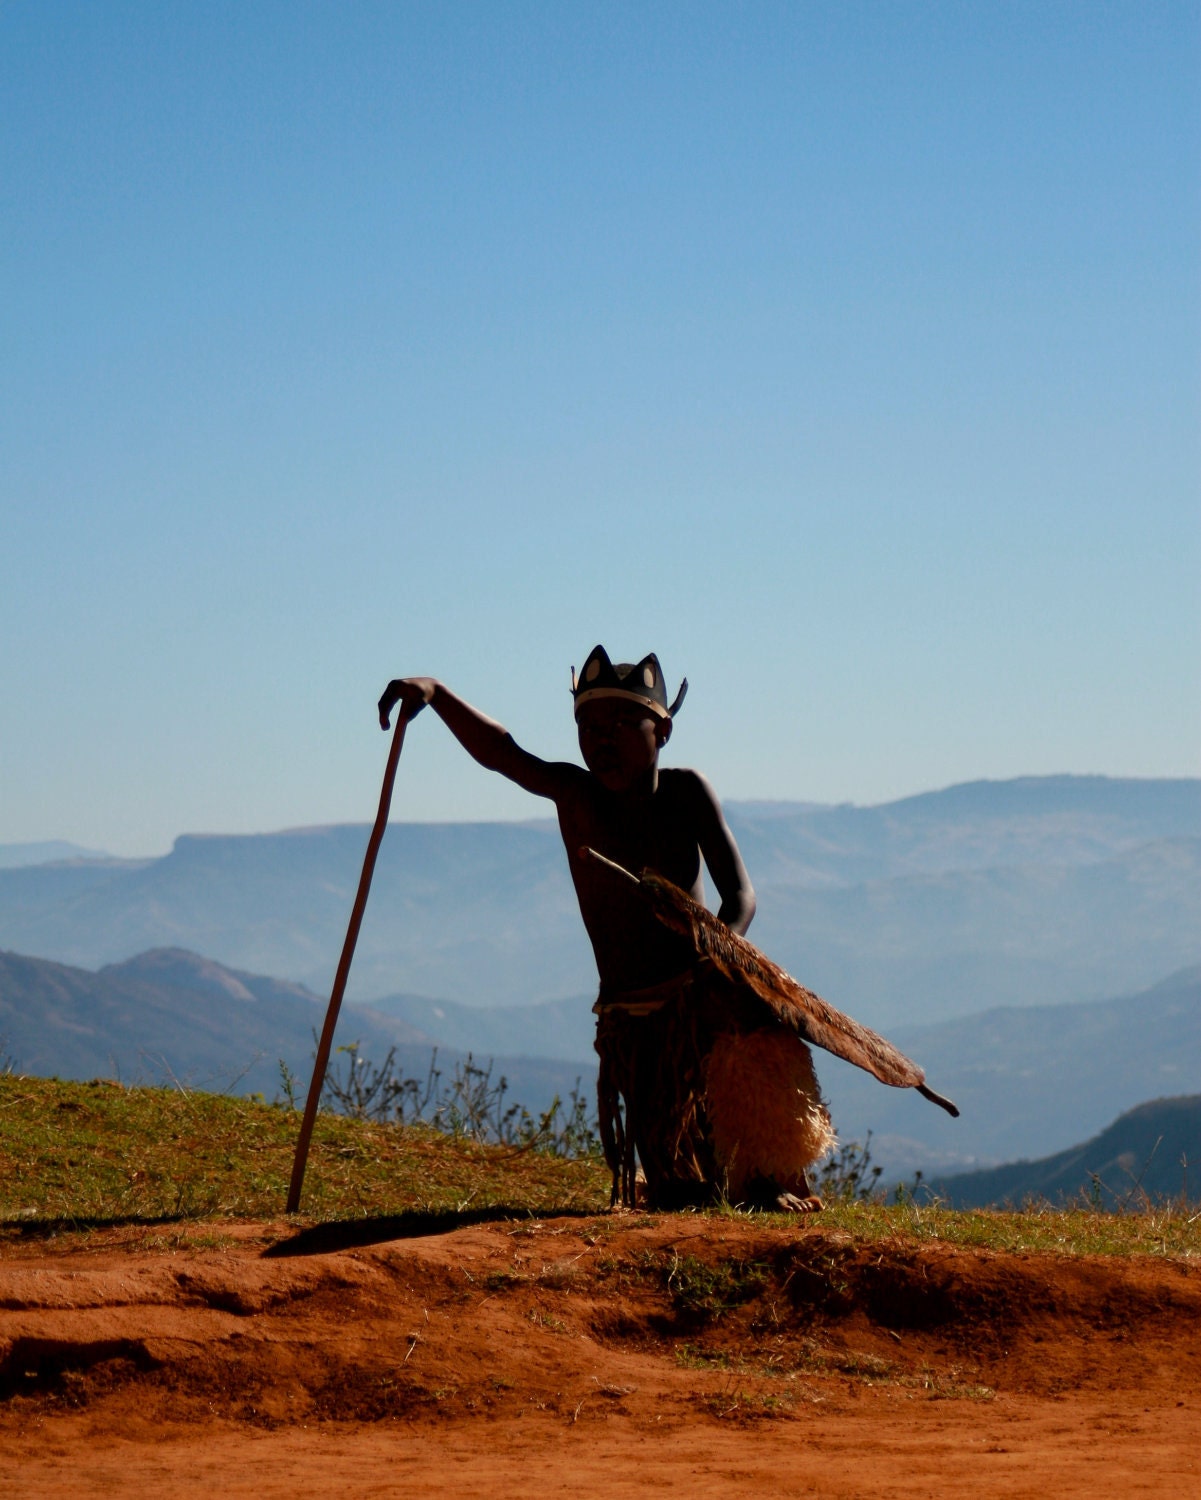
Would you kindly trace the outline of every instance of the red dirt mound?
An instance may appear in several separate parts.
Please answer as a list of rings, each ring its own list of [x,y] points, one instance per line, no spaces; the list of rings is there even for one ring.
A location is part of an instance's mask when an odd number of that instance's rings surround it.
[[[112,1230],[63,1251],[44,1243],[0,1260],[0,1455],[19,1468],[22,1494],[421,1495],[636,1494],[655,1483],[685,1483],[693,1494],[870,1495],[1157,1495],[1201,1493],[1201,1273],[1189,1264],[1137,1259],[1001,1255],[904,1241],[867,1245],[808,1223],[791,1231],[688,1215],[493,1222],[410,1238],[385,1238],[397,1225],[329,1226],[299,1234],[287,1224],[208,1227],[148,1244]]]

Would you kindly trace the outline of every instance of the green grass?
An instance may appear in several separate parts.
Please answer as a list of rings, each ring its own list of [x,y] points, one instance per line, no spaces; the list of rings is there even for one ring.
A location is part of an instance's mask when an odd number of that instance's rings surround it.
[[[1123,1214],[1102,1212],[1090,1206],[1057,1207],[1031,1204],[1020,1212],[982,1209],[951,1210],[934,1203],[907,1202],[900,1204],[831,1201],[816,1218],[824,1232],[843,1232],[856,1244],[897,1238],[1012,1253],[1047,1253],[1071,1255],[1148,1255],[1173,1258],[1201,1258],[1201,1213],[1195,1206],[1165,1205]],[[782,1215],[756,1215],[766,1224],[795,1222]]]
[[[108,1082],[78,1083],[0,1075],[0,1224],[8,1226],[270,1217],[282,1215],[301,1115],[291,1109],[228,1096],[155,1088],[128,1088]],[[423,1127],[399,1128],[322,1113],[316,1121],[302,1201],[303,1216],[316,1219],[423,1212],[460,1212],[509,1205],[535,1213],[601,1210],[608,1202],[609,1172],[595,1161],[565,1161],[534,1152],[484,1146]]]
[[[27,1234],[116,1223],[144,1225],[205,1221],[205,1234],[219,1243],[222,1219],[282,1217],[300,1115],[291,1109],[223,1095],[0,1075],[0,1241]],[[602,1163],[481,1145],[421,1127],[399,1128],[322,1113],[315,1129],[302,1204],[302,1219],[325,1220],[421,1213],[452,1215],[505,1209],[540,1217],[560,1213],[602,1213],[608,1203],[609,1175]],[[1065,1210],[1036,1207],[1024,1212],[952,1211],[933,1205],[833,1201],[823,1213],[801,1222],[791,1216],[712,1210],[715,1233],[729,1219],[800,1234],[819,1231],[827,1251],[844,1236],[847,1247],[899,1240],[1017,1253],[1144,1255],[1182,1259],[1201,1259],[1201,1212],[1167,1207],[1116,1216],[1086,1206]],[[714,1315],[753,1294],[760,1271],[752,1262],[718,1274],[686,1258],[664,1268],[673,1297]]]

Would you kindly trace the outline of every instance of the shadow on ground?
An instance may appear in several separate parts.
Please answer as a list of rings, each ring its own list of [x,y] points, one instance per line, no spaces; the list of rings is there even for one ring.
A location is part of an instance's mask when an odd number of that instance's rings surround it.
[[[398,1215],[327,1222],[300,1231],[289,1239],[277,1242],[263,1252],[263,1258],[282,1258],[329,1253],[391,1241],[447,1234],[466,1227],[486,1223],[539,1220],[546,1217],[563,1218],[596,1218],[596,1210],[556,1209],[550,1214],[532,1214],[528,1208],[498,1205],[489,1208],[433,1211],[410,1211]]]
[[[198,1222],[194,1215],[178,1213],[154,1216],[140,1214],[88,1217],[45,1217],[0,1220],[0,1243],[6,1240],[22,1241],[54,1238],[61,1234],[133,1227],[145,1228]]]

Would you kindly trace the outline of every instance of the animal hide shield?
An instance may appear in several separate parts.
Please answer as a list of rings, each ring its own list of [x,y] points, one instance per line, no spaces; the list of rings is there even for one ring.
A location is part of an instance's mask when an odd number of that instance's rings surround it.
[[[857,1022],[803,986],[767,956],[671,882],[647,869],[638,877],[593,850],[580,851],[636,883],[658,921],[689,939],[699,957],[709,960],[728,981],[757,996],[780,1024],[803,1039],[871,1073],[882,1083],[896,1087],[911,1087],[955,1116],[960,1113],[954,1104],[925,1085],[925,1071],[879,1034]]]

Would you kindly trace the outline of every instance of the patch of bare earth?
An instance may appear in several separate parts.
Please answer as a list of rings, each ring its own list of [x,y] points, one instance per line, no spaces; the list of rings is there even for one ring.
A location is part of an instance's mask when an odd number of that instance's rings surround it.
[[[156,1241],[112,1230],[59,1251],[53,1241],[0,1259],[0,1457],[22,1496],[127,1494],[252,1496],[643,1495],[654,1485],[684,1485],[690,1495],[876,1496],[977,1494],[1037,1497],[1201,1494],[1201,1270],[1181,1261],[995,1254],[905,1241],[867,1246],[808,1222],[790,1231],[734,1219],[629,1216],[481,1223],[426,1237],[385,1238],[389,1225],[330,1226],[301,1233],[285,1223],[207,1227]]]

